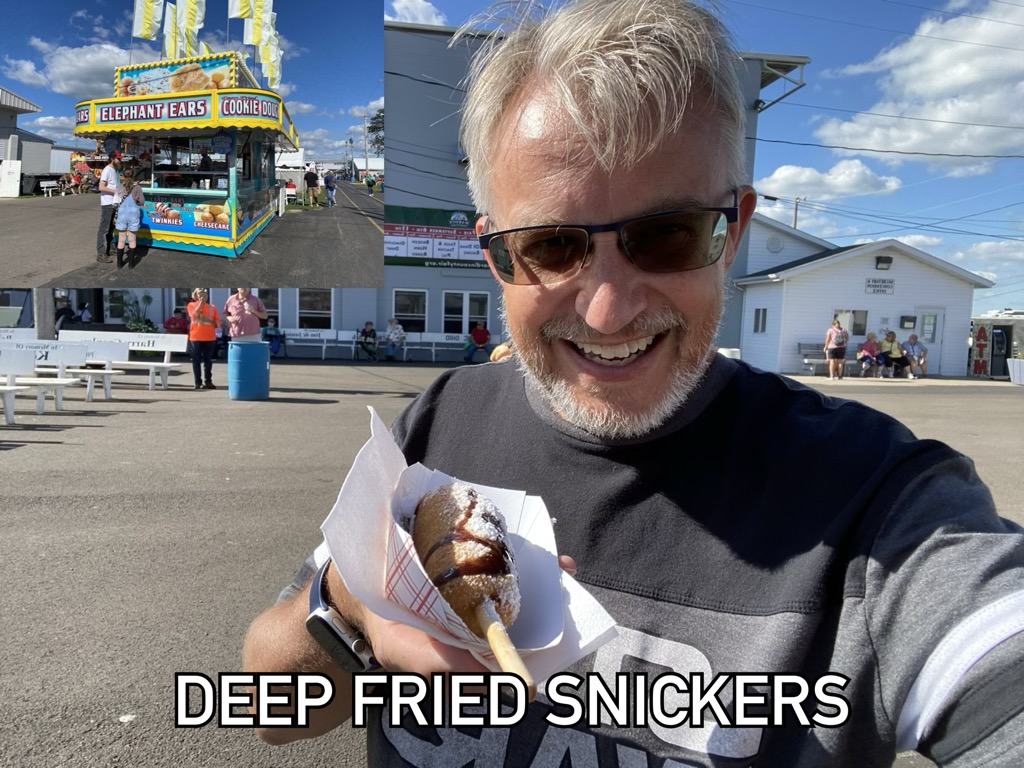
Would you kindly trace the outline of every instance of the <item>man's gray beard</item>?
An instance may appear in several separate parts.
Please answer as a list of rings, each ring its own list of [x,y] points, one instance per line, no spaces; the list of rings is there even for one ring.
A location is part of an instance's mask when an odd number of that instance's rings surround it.
[[[684,405],[707,371],[714,354],[714,344],[724,307],[713,323],[693,329],[683,316],[666,308],[637,318],[624,331],[624,336],[639,337],[659,333],[674,327],[686,339],[694,333],[700,334],[698,363],[689,370],[677,365],[673,370],[668,390],[661,400],[642,413],[624,413],[605,403],[596,408],[586,406],[577,400],[569,383],[544,369],[542,353],[535,345],[524,346],[517,342],[513,346],[517,366],[526,378],[534,382],[553,411],[570,424],[600,439],[633,439],[652,432],[663,424]],[[599,338],[582,320],[571,318],[556,318],[545,323],[539,331],[543,339],[551,341],[569,338]],[[504,327],[512,334],[503,300],[499,310]],[[600,396],[600,389],[596,387],[589,392],[596,397]]]

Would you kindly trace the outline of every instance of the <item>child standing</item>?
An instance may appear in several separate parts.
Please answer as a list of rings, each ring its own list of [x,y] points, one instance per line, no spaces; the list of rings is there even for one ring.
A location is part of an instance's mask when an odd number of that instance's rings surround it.
[[[128,246],[127,261],[130,270],[135,266],[136,247],[137,243],[136,234],[140,226],[142,211],[145,201],[141,186],[136,183],[133,169],[128,169],[123,172],[120,183],[117,189],[117,197],[121,200],[117,213],[115,228],[118,232],[117,252],[117,269],[122,268],[124,264],[126,237]]]

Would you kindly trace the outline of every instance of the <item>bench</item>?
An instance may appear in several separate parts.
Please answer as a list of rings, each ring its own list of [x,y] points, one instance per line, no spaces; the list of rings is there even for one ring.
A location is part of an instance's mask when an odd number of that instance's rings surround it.
[[[52,391],[54,398],[55,411],[63,410],[63,391],[65,387],[79,384],[78,378],[64,377],[51,378],[35,376],[39,353],[34,349],[14,345],[31,342],[0,343],[0,374],[6,389],[14,388],[14,394],[21,388],[35,387],[37,392],[36,403],[36,414],[43,414],[46,394]],[[5,418],[9,415],[13,420],[13,399],[11,403],[11,411],[8,415],[7,398],[14,395],[5,394]]]
[[[338,332],[330,329],[288,328],[281,328],[285,336],[283,347],[286,357],[288,347],[303,346],[309,346],[320,349],[322,361],[326,359],[327,344],[336,344]]]
[[[61,190],[58,182],[53,180],[45,180],[40,182],[40,189],[47,197],[51,197],[53,192]]]
[[[458,352],[460,359],[464,357],[466,341],[468,334],[458,333],[447,333],[424,332],[422,333],[407,333],[404,347],[403,359],[408,361],[410,352],[418,350],[431,352],[431,362],[437,362],[437,352],[453,351]],[[501,338],[496,334],[492,334],[488,343],[491,348],[501,343]]]
[[[105,400],[112,400],[112,391],[111,380],[113,376],[125,375],[126,371],[113,369],[113,360],[126,360],[129,356],[129,344],[122,342],[88,342],[87,346],[85,365],[94,367],[67,368],[66,373],[87,380],[85,402],[92,402],[95,385],[97,380],[101,380]]]
[[[100,342],[117,342],[126,343],[131,351],[142,352],[164,352],[163,361],[120,360],[112,361],[111,369],[144,370],[148,372],[148,390],[156,390],[156,375],[160,375],[162,389],[168,389],[168,372],[182,368],[182,363],[171,363],[170,358],[172,353],[184,353],[188,351],[188,337],[182,334],[137,333],[127,332],[77,331],[61,329],[58,335],[58,341]]]
[[[828,361],[825,355],[823,343],[812,343],[798,342],[798,353],[801,358],[804,365],[808,367],[811,376],[816,375],[816,370],[819,365],[824,367],[826,371],[828,367]],[[849,347],[847,356],[844,362],[844,376],[849,375],[851,368],[855,370],[860,367],[856,359],[856,354],[852,359],[849,355]]]
[[[33,370],[35,363],[35,354],[30,350],[21,350],[10,348],[0,347],[0,373],[9,370]],[[27,391],[30,387],[23,385],[19,385],[9,382],[5,378],[4,383],[0,383],[0,397],[2,397],[6,425],[13,425],[15,421],[15,405],[14,398],[18,392]]]

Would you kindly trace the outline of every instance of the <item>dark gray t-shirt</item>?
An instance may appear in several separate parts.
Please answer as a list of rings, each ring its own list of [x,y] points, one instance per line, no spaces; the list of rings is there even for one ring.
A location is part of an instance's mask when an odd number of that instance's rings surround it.
[[[830,398],[786,379],[717,356],[701,387],[685,408],[653,436],[615,443],[596,440],[557,420],[510,362],[446,372],[400,415],[392,430],[407,459],[471,482],[521,489],[541,496],[554,518],[559,551],[577,559],[579,579],[617,621],[618,637],[573,667],[575,673],[596,672],[610,684],[618,673],[664,674],[791,673],[813,680],[832,671],[850,679],[842,693],[850,708],[849,720],[839,728],[803,727],[792,718],[782,727],[721,728],[708,717],[702,726],[619,728],[603,718],[600,728],[552,726],[543,719],[552,707],[543,696],[529,707],[526,719],[514,728],[420,728],[407,717],[404,728],[389,728],[387,707],[370,720],[369,765],[394,766],[889,766],[899,746],[918,749],[949,765],[1024,765],[1024,538],[1020,529],[996,516],[989,493],[967,459],[939,442],[917,439],[895,420],[858,403]]]

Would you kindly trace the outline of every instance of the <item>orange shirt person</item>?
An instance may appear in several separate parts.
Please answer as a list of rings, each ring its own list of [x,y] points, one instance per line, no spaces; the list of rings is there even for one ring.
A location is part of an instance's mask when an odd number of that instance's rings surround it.
[[[221,319],[215,306],[209,303],[206,289],[196,287],[192,293],[193,300],[186,308],[190,321],[189,329],[190,351],[196,390],[217,388],[212,381],[212,364],[216,341],[216,330],[221,324]],[[201,374],[205,373],[205,383]]]

